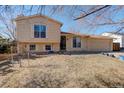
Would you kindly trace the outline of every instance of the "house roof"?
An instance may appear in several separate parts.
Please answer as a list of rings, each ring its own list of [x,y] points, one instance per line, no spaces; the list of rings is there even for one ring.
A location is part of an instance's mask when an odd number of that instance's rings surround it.
[[[61,32],[61,34],[72,34],[74,33],[66,32]]]
[[[67,32],[61,32],[61,34],[74,35],[80,36],[86,38],[90,38],[103,39],[113,39],[113,38],[106,36],[94,35],[89,35],[83,34],[79,34]]]
[[[124,32],[119,32],[114,31],[110,32],[105,32],[108,33],[120,35],[124,35]]]
[[[16,18],[15,21],[24,20],[30,18],[38,17],[42,17],[47,18],[47,19],[57,23],[61,25],[62,26],[64,24],[56,20],[45,15],[37,14],[36,15],[26,16],[21,15]]]

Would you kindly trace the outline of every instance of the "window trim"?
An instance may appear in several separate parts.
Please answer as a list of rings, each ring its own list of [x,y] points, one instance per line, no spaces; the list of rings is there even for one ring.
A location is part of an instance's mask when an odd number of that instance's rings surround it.
[[[74,48],[81,48],[81,37],[75,36],[72,38],[72,47]],[[74,38],[79,38],[80,40],[80,46],[78,46],[79,42],[78,44],[76,39],[76,46],[74,47]]]
[[[45,47],[45,51],[52,51],[52,45],[51,44],[46,44]],[[51,50],[47,50],[46,47],[48,45],[51,47]]]
[[[29,51],[36,51],[36,44],[30,44],[29,47]],[[31,50],[31,45],[34,45],[35,47],[35,49]]]
[[[34,24],[32,25],[33,29],[33,38],[41,39],[39,38],[43,39],[41,38],[47,38],[47,25],[43,24]],[[46,27],[45,36],[46,37],[40,37],[41,35],[39,37],[35,37],[35,33],[34,35],[35,31],[34,27],[35,25],[39,25],[44,26]]]

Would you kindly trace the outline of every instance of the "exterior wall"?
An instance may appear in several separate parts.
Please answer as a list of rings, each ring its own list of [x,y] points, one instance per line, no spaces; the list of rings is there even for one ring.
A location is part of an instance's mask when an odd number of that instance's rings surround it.
[[[86,44],[86,40],[85,39],[81,39],[81,48],[73,48],[73,36],[67,36],[66,39],[66,50],[69,51],[87,51]]]
[[[36,50],[35,51],[31,51],[32,52],[46,52],[45,47],[45,45],[51,45],[52,51],[55,51],[56,52],[60,50],[60,44],[58,43],[45,43],[47,44],[43,43],[18,43],[18,53],[22,53],[30,51],[30,48],[29,50],[30,44],[35,44],[36,46]]]
[[[88,49],[87,47],[88,51],[112,51],[113,49],[113,44],[112,40],[106,39],[108,40],[104,39],[88,39],[87,42]]]
[[[73,36],[66,36],[66,50],[69,51],[93,51],[97,52],[98,51],[112,51],[113,49],[113,44],[112,39],[102,39],[88,38],[90,39],[86,38],[81,38],[81,48],[73,48]],[[52,51],[60,51],[60,43],[35,43],[31,42],[33,43],[20,43],[18,44],[19,50],[20,53],[24,52],[29,51],[29,45],[31,44],[35,44],[36,46],[36,50],[32,52],[46,52],[45,47],[45,45],[50,44],[52,47]]]
[[[101,35],[105,36],[108,36],[114,38],[113,41],[115,43],[120,43],[120,47],[124,47],[124,35],[121,35],[109,33],[104,33]]]
[[[17,41],[22,42],[51,42],[52,44],[52,42],[56,43],[54,42],[59,43],[60,41],[60,30],[61,24],[55,22],[47,19],[48,18],[40,17],[32,17],[34,18],[30,18],[23,20],[17,20],[16,22],[16,26],[17,34],[16,32]],[[34,38],[34,26],[35,24],[39,24],[46,25],[47,30],[46,33],[46,38]]]
[[[91,39],[85,38],[81,38],[81,48],[73,48],[73,36],[67,36],[66,46],[66,50],[69,51],[112,51],[113,49],[113,43],[112,39],[97,39],[89,38]]]

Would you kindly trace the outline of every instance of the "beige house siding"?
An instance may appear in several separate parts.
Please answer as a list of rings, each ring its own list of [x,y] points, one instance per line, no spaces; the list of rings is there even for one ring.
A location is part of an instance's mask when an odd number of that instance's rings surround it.
[[[25,42],[58,42],[59,44],[60,40],[60,27],[61,25],[57,23],[50,20],[44,19],[46,18],[38,17],[34,17],[36,18],[32,18],[23,20],[16,21],[17,33],[16,32],[17,37],[17,41],[23,42],[27,41]],[[40,24],[45,25],[47,30],[46,31],[46,38],[34,38],[34,25],[36,24]]]
[[[112,51],[113,47],[113,41],[112,40],[100,39],[88,39],[87,42],[87,47],[88,45],[87,51]]]
[[[112,51],[113,47],[113,44],[112,39],[98,39],[90,38],[92,39],[82,38],[81,36],[81,48],[73,48],[73,36],[67,36],[66,41],[66,50],[69,51]],[[19,50],[20,48],[19,52],[23,53],[22,52],[30,51],[29,49],[29,45],[31,44],[35,44],[36,46],[36,50],[33,52],[46,52],[45,47],[45,45],[51,45],[52,47],[52,51],[60,51],[60,43],[38,43],[40,42],[34,43],[35,42],[28,43],[23,43],[25,42],[17,44],[19,45]]]
[[[85,51],[86,49],[86,40],[80,37],[81,39],[81,48],[73,48],[73,36],[67,36],[66,41],[66,50],[69,51]]]
[[[111,39],[97,39],[93,38],[87,39],[89,38],[85,38],[81,37],[83,38],[79,37],[81,38],[81,48],[73,48],[73,36],[67,36],[66,41],[66,50],[69,51],[112,51],[113,47],[113,40]]]
[[[30,51],[30,47],[30,45],[35,44],[36,46],[36,50],[31,51],[32,52],[46,52],[45,46],[47,45],[51,45],[51,50],[56,52],[60,50],[60,44],[58,43],[45,43],[47,44],[43,43],[18,43],[18,52],[21,53]]]

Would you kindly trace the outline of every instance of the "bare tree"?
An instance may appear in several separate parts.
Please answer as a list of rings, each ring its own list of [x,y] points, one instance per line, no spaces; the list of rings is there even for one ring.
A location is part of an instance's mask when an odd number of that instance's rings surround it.
[[[0,31],[5,35],[5,33],[8,37],[14,40],[16,39],[15,36],[16,28],[13,20],[11,20],[15,18],[18,17],[16,16],[21,14],[29,16],[29,15],[38,14],[46,14],[46,10],[47,11],[47,15],[50,16],[60,14],[67,16],[72,20],[73,20],[79,24],[81,24],[80,26],[84,25],[88,27],[91,32],[93,28],[97,28],[103,26],[115,26],[117,31],[122,31],[124,27],[123,25],[124,23],[124,18],[120,19],[115,21],[114,19],[114,15],[118,14],[120,11],[124,10],[124,6],[120,6],[104,5],[105,6],[101,5],[83,6],[75,6],[73,5],[69,6],[65,6],[59,5],[61,6],[55,5],[50,6],[40,5],[35,5],[25,6],[23,5],[19,6],[1,5],[0,8],[0,20],[4,25],[6,29]],[[120,29],[122,30],[119,30]]]

